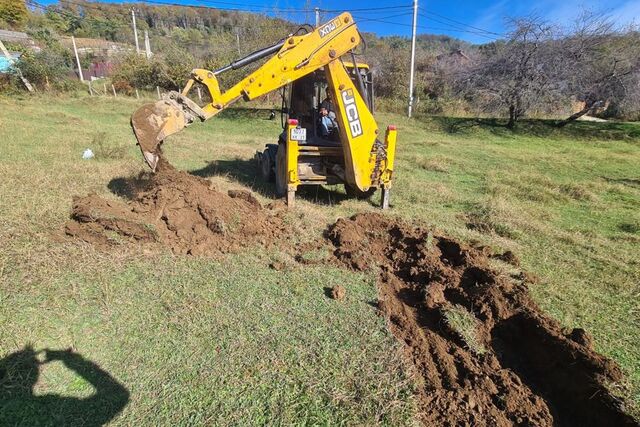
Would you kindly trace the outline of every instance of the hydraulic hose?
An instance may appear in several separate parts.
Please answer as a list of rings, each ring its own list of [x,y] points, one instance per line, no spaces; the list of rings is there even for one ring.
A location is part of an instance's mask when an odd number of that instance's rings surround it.
[[[263,58],[274,54],[279,51],[286,41],[284,39],[273,45],[256,51],[248,55],[225,66],[213,71],[213,75],[218,75],[224,72],[231,70],[235,70],[243,67],[249,64],[259,60]]]

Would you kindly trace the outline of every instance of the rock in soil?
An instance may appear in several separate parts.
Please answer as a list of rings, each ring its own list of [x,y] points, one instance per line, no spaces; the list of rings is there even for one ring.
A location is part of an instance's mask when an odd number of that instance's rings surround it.
[[[231,191],[226,194],[213,189],[207,180],[177,170],[162,159],[156,172],[146,181],[137,180],[140,188],[129,203],[108,200],[94,194],[83,197],[74,197],[71,218],[67,223],[65,229],[66,234],[103,247],[112,246],[120,240],[147,242],[158,242],[169,247],[175,254],[216,255],[235,251],[256,244],[268,246],[281,240],[288,233],[283,221],[283,211],[265,210],[248,191]]]
[[[486,254],[448,238],[377,213],[366,213],[338,221],[326,232],[335,249],[334,254],[341,263],[356,270],[379,268],[379,308],[388,319],[391,331],[403,345],[407,358],[413,362],[415,372],[421,380],[418,395],[421,417],[425,425],[522,426],[636,426],[635,421],[623,411],[621,402],[609,393],[606,384],[620,382],[624,376],[614,362],[595,352],[588,336],[581,329],[566,333],[556,321],[544,314],[532,299],[525,284],[500,275],[491,269]],[[446,320],[445,312],[455,305],[464,307],[478,318],[477,337],[485,351],[472,350]]]

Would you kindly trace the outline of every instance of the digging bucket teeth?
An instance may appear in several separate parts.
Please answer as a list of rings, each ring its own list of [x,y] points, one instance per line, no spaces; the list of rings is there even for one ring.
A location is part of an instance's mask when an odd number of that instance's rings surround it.
[[[193,83],[189,82],[184,94],[172,91],[164,95],[162,100],[144,105],[134,112],[131,118],[131,124],[144,158],[154,173],[160,158],[160,146],[167,137],[180,131],[197,119],[204,121],[208,117],[201,107],[187,97],[186,94]]]
[[[160,150],[160,146],[165,138],[181,130],[189,124],[188,120],[180,105],[172,99],[164,99],[153,103],[145,104],[133,113],[131,120],[131,124],[136,138],[145,160],[154,173],[159,160]]]

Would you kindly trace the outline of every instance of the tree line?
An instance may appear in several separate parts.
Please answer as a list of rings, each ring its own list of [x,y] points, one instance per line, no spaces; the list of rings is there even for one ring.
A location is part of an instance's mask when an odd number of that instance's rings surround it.
[[[636,28],[620,28],[607,16],[583,10],[571,24],[562,26],[537,17],[511,19],[508,23],[509,31],[497,40],[483,44],[472,44],[449,36],[420,35],[417,43],[415,88],[417,114],[450,114],[506,117],[508,126],[513,127],[523,117],[562,117],[561,126],[586,114],[604,114],[614,118],[640,119],[640,34]],[[75,86],[68,78],[69,71],[75,68],[73,56],[58,42],[61,36],[96,38],[132,45],[131,9],[135,8],[139,33],[148,30],[154,55],[149,59],[131,52],[123,52],[113,59],[116,64],[113,80],[120,90],[152,88],[176,89],[184,85],[192,68],[217,68],[279,39],[296,30],[297,26],[276,12],[274,16],[201,7],[160,6],[137,3],[99,3],[82,0],[62,0],[53,5],[43,6],[28,0],[0,0],[0,28],[24,30],[44,47],[38,54],[25,49],[20,64],[23,73],[38,86],[46,83],[60,90]],[[379,107],[402,112],[407,105],[410,42],[407,37],[381,37],[367,33],[364,37],[367,45],[358,54],[374,68],[375,84]],[[223,75],[223,85],[236,81],[247,73],[246,69]],[[93,58],[83,56],[82,61],[87,62]]]

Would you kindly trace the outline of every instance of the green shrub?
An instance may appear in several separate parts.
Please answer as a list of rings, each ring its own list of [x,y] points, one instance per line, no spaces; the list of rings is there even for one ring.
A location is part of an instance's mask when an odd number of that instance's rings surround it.
[[[77,88],[79,83],[73,75],[73,60],[69,52],[63,49],[49,48],[36,53],[30,52],[23,53],[18,62],[18,66],[22,73],[32,84],[41,89],[50,89],[62,91],[73,90]]]
[[[174,90],[181,89],[189,78],[191,70],[194,68],[194,60],[190,55],[171,50],[167,55],[155,55],[149,59],[141,55],[135,54],[128,54],[121,58],[118,63],[112,79],[116,88],[120,88],[124,91],[133,91],[135,88],[152,90],[157,86],[165,89]]]
[[[28,12],[24,0],[0,0],[0,23],[6,23],[10,28],[17,29],[23,28],[28,18]]]

